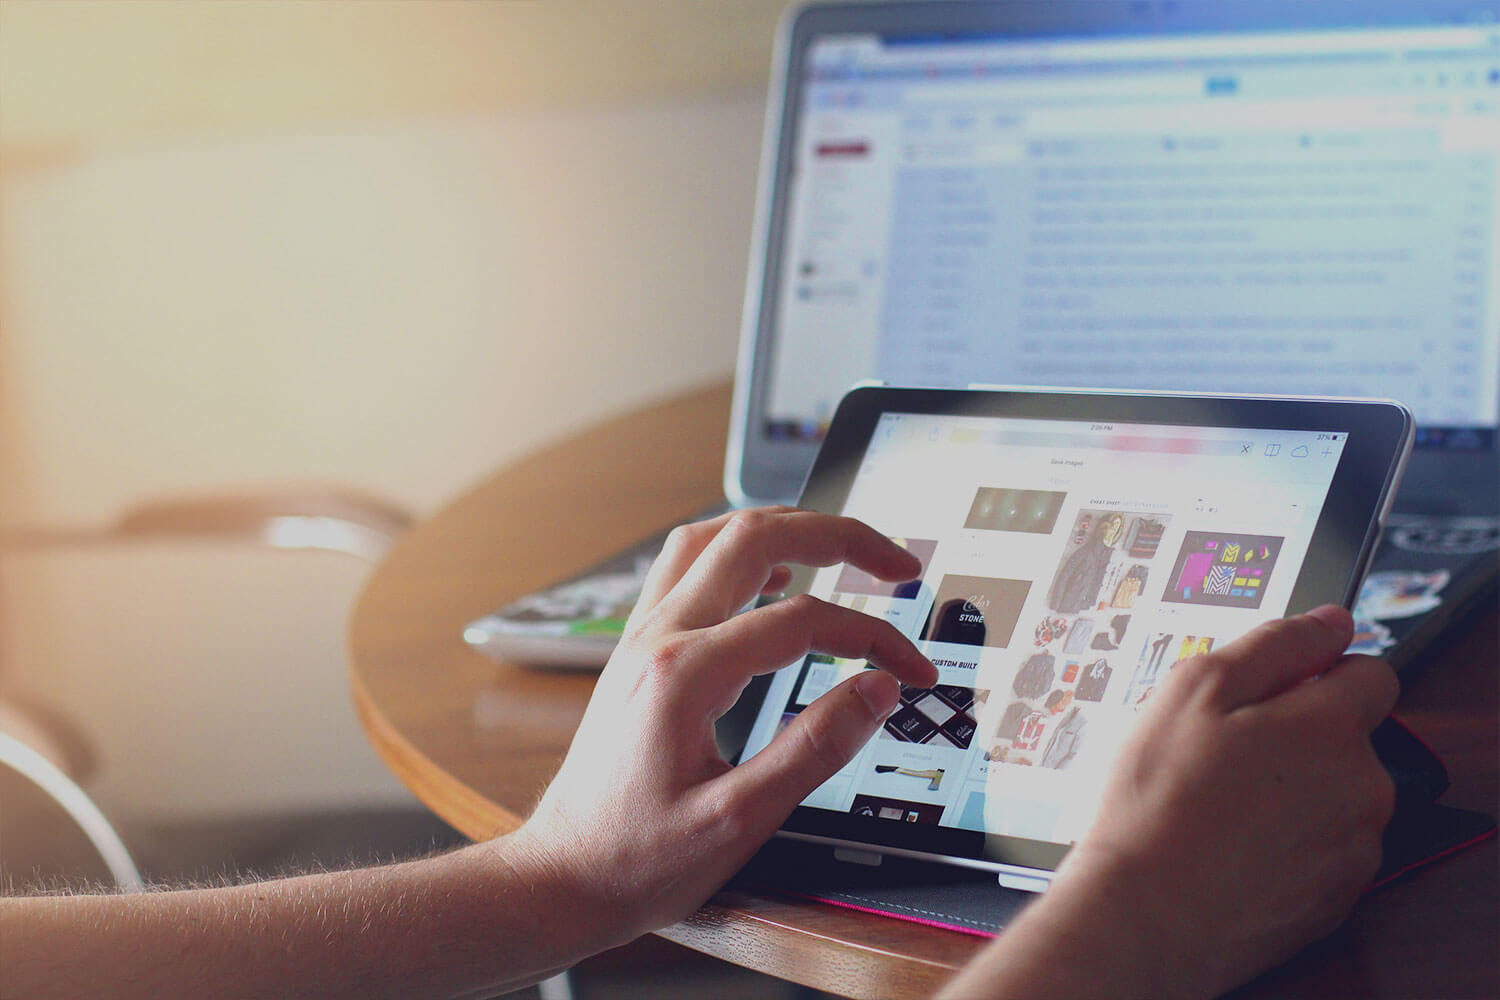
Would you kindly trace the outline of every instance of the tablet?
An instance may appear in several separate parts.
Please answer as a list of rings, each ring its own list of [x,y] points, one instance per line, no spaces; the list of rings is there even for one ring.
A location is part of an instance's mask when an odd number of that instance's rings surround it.
[[[922,560],[920,580],[892,585],[844,565],[803,574],[795,588],[891,621],[939,667],[940,682],[929,689],[903,689],[899,707],[860,754],[796,808],[781,833],[859,851],[912,855],[994,870],[1006,884],[1038,891],[1092,821],[1109,767],[1124,737],[1179,660],[1230,642],[1257,624],[1332,602],[1351,605],[1378,538],[1414,434],[1411,413],[1395,402],[1376,401],[1026,390],[938,390],[865,387],[843,398],[803,491],[802,507],[858,517],[900,542]],[[815,653],[753,684],[727,721],[742,761],[760,750],[814,698],[868,664]]]

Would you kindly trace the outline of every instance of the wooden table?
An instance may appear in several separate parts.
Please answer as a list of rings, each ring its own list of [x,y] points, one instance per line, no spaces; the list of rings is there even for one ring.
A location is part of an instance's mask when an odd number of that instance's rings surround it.
[[[410,532],[375,570],[353,613],[350,634],[353,696],[369,738],[392,770],[428,805],[470,838],[485,839],[518,826],[554,772],[574,732],[592,687],[592,674],[547,673],[494,664],[467,649],[459,637],[463,624],[505,602],[581,569],[632,541],[717,503],[729,403],[729,387],[720,385],[638,411],[533,454],[495,475]],[[1500,856],[1493,838],[1369,896],[1347,927],[1238,994],[1247,997],[1500,997]],[[835,993],[861,997],[926,996],[984,945],[979,938],[779,896],[723,892],[687,921],[659,932],[666,938],[747,967]],[[1468,619],[1404,694],[1398,712],[1449,764],[1454,782],[1447,803],[1492,811],[1497,801],[1497,681],[1500,677],[1496,610],[1492,608]]]

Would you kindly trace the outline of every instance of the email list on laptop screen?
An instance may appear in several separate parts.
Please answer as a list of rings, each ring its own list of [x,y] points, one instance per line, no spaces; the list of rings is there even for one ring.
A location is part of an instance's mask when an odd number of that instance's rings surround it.
[[[819,440],[842,392],[859,378],[944,387],[976,382],[1400,398],[1413,409],[1427,443],[1489,449],[1500,412],[1500,199],[1500,28],[1492,23],[1010,37],[851,32],[813,37],[789,67],[795,99],[785,110],[777,248],[767,257],[754,363],[764,367],[751,435],[788,445]]]

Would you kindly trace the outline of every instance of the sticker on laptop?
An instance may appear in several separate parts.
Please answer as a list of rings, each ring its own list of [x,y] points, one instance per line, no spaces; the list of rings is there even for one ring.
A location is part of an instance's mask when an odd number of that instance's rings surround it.
[[[1356,618],[1354,622],[1354,634],[1351,643],[1346,649],[1346,653],[1379,656],[1396,643],[1388,626],[1367,619]]]
[[[1440,593],[1450,580],[1450,573],[1443,568],[1429,573],[1409,571],[1388,571],[1373,573],[1364,581],[1354,612],[1355,617],[1374,621],[1412,617],[1425,613],[1439,606],[1441,602]]]

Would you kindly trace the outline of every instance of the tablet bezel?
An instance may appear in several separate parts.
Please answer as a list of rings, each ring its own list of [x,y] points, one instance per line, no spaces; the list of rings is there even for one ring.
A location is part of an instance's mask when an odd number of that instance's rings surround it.
[[[1415,425],[1410,411],[1394,401],[1023,389],[975,390],[861,387],[843,398],[803,489],[799,507],[840,513],[878,421],[887,412],[1007,418],[1348,433],[1287,608],[1288,616],[1329,602],[1352,606],[1412,446]],[[1050,875],[1068,851],[1068,846],[948,827],[907,824],[798,805],[781,828],[785,835],[883,852],[913,855],[969,866]],[[750,685],[720,726],[721,747],[729,760],[738,760],[771,682],[768,674]],[[812,574],[800,574],[793,590],[806,588]]]

